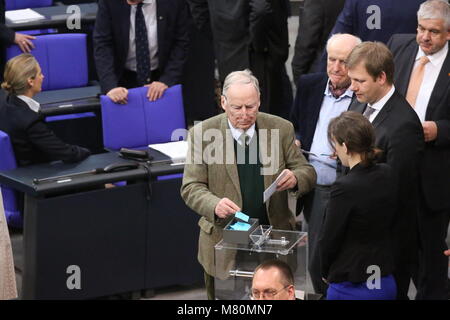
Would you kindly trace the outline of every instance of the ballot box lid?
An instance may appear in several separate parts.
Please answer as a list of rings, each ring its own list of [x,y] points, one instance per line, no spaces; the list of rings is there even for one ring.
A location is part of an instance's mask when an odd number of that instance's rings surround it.
[[[299,246],[306,246],[307,242],[307,233],[305,232],[274,229],[270,226],[266,225],[260,225],[250,233],[248,243],[237,243],[227,242],[225,238],[215,245],[215,250],[239,250],[259,252],[272,253],[287,255],[295,248]]]

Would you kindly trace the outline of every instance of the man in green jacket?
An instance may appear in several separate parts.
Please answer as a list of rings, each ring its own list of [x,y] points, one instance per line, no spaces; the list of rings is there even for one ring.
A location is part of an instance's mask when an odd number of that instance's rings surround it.
[[[202,216],[199,222],[200,232],[198,258],[204,269],[208,298],[214,299],[214,288],[213,283],[215,274],[214,247],[222,238],[223,228],[238,210],[253,218],[258,218],[261,224],[271,224],[275,229],[293,230],[295,226],[295,218],[288,207],[288,191],[297,197],[311,190],[315,186],[316,174],[312,166],[308,163],[294,143],[294,130],[291,123],[279,117],[258,112],[260,104],[260,94],[258,81],[249,70],[231,72],[224,81],[221,105],[226,112],[195,125],[189,132],[189,150],[185,167],[181,195],[188,206]],[[282,174],[277,184],[277,191],[267,201],[263,201],[263,192]]]

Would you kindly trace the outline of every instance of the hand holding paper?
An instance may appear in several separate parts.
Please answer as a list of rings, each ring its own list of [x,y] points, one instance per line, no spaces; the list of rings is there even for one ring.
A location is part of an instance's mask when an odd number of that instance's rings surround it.
[[[288,169],[284,169],[276,180],[277,184],[276,192],[277,191],[281,191],[293,188],[297,183],[297,179],[292,171]]]
[[[234,202],[227,198],[222,198],[218,203],[215,208],[215,214],[220,218],[225,218],[236,213],[237,212],[242,210],[234,203]]]
[[[281,191],[286,190],[292,188],[297,184],[297,180],[295,176],[291,170],[287,169],[284,169],[277,178],[264,192],[263,196],[263,200],[264,204],[276,191]]]

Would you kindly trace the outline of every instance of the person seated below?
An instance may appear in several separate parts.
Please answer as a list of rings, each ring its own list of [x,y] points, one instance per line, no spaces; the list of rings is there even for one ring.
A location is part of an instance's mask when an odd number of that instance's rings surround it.
[[[255,269],[252,284],[250,296],[251,300],[295,300],[294,276],[288,264],[280,260],[269,260],[262,263]]]
[[[21,54],[9,60],[6,65],[4,75],[4,81],[1,86],[9,93],[4,104],[0,105],[0,129],[9,135],[18,165],[22,166],[59,160],[66,162],[75,162],[83,160],[90,155],[90,151],[82,147],[67,144],[62,141],[48,128],[39,112],[40,104],[32,98],[41,91],[44,76],[38,63],[34,57],[30,54]]]

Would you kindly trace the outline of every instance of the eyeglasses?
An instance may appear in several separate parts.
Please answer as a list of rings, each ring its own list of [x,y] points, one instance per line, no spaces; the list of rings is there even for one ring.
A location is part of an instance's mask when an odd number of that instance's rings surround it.
[[[267,300],[274,299],[275,296],[283,290],[291,286],[292,285],[288,285],[278,290],[270,289],[265,290],[261,292],[257,290],[252,290],[249,294],[250,299],[252,300],[269,299]]]

